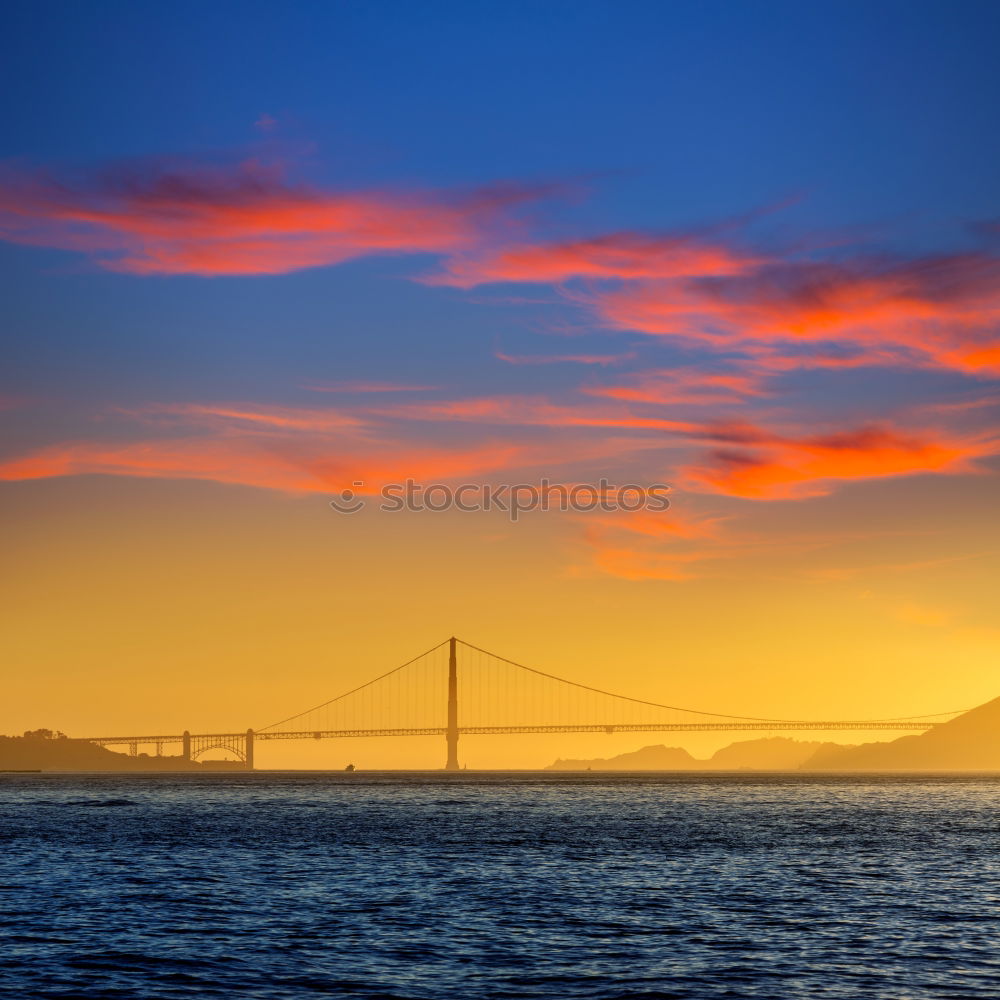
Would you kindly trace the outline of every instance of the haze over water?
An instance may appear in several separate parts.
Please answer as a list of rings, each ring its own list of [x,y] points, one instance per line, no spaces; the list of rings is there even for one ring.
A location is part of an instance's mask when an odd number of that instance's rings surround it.
[[[411,1000],[498,998],[866,998],[983,997],[1000,994],[1000,776],[902,776],[357,772],[200,775],[0,775],[0,991],[5,997],[161,1000],[180,998],[390,997]]]

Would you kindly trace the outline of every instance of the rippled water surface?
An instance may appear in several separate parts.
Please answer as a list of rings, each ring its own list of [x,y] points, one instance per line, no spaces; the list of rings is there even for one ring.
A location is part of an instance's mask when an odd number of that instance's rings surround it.
[[[318,996],[426,998],[759,998],[763,1000],[1000,997],[1000,778],[878,778],[719,775],[255,774],[116,776],[0,775],[0,994],[5,998],[224,998],[274,1000]]]

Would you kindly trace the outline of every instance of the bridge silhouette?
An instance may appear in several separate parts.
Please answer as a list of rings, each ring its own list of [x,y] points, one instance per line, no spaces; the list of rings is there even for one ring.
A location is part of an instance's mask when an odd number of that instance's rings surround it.
[[[184,759],[191,762],[210,750],[225,750],[253,770],[255,745],[258,741],[400,736],[444,736],[446,743],[446,770],[458,770],[459,737],[486,734],[661,732],[916,731],[932,729],[941,717],[959,714],[954,711],[919,716],[865,720],[822,720],[778,719],[731,715],[670,705],[598,689],[521,664],[452,637],[416,657],[333,698],[264,727],[237,732],[193,733],[85,737],[83,741],[106,746],[124,746],[136,757],[141,746],[153,748],[156,757],[167,747],[179,746]]]

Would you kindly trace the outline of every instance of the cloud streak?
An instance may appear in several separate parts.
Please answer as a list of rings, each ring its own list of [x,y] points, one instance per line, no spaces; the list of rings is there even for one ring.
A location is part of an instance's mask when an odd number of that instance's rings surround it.
[[[534,366],[560,364],[573,364],[590,365],[602,367],[613,366],[635,359],[636,355],[634,351],[613,354],[581,354],[513,355],[497,351],[494,355],[497,359],[516,366]]]
[[[979,438],[965,439],[938,432],[903,432],[888,426],[872,425],[853,430],[798,438],[762,435],[758,440],[712,450],[699,461],[680,469],[680,482],[692,489],[751,499],[799,499],[829,494],[836,482],[871,480],[927,473],[969,473],[977,470],[973,460],[996,452],[996,442]]]
[[[0,464],[0,481],[11,482],[79,475],[104,475],[143,478],[200,480],[299,494],[316,493],[329,494],[362,480],[366,487],[358,492],[376,492],[384,483],[403,482],[408,478],[432,482],[487,473],[512,463],[520,453],[516,445],[508,443],[482,444],[467,448],[417,448],[404,446],[369,448],[338,446],[330,442],[300,440],[284,443],[265,439],[222,437],[201,439],[187,436],[117,444],[87,441],[50,446]]]
[[[741,350],[752,356],[771,356],[780,366],[783,350],[787,367],[826,367],[889,364],[898,367],[938,367],[972,373],[1000,371],[1000,345],[996,337],[1000,318],[1000,259],[982,253],[901,261],[857,259],[835,264],[818,262],[773,262],[751,273],[668,282],[642,282],[589,294],[589,303],[608,326],[667,337],[719,351]]]
[[[540,189],[508,185],[448,196],[426,192],[330,190],[291,181],[284,168],[249,160],[232,166],[136,164],[94,177],[70,180],[8,167],[0,171],[0,238],[12,242],[87,253],[106,269],[134,274],[247,275],[277,274],[336,264],[366,255],[405,253],[451,253],[473,246],[504,209],[541,193]]]
[[[558,285],[565,297],[589,308],[604,327],[670,338],[682,346],[765,359],[773,368],[881,366],[942,368],[973,374],[1000,373],[1000,258],[990,252],[906,257],[839,248],[836,257],[805,256],[800,252],[749,252],[707,236],[665,235],[620,232],[584,240],[517,245],[483,254],[455,254],[445,262],[443,272],[427,281],[464,288],[498,282]]]
[[[516,205],[554,193],[554,185],[508,184],[456,193],[409,190],[345,190],[294,181],[285,166],[249,159],[233,164],[147,162],[121,166],[90,176],[69,176],[11,166],[0,168],[0,240],[83,252],[105,269],[139,275],[266,275],[334,265],[369,255],[434,254],[444,258],[439,273],[422,278],[425,283],[465,288],[494,283],[545,284],[588,309],[603,327],[666,338],[684,348],[737,356],[770,370],[875,366],[938,368],[973,375],[1000,374],[1000,258],[992,251],[910,257],[838,247],[832,257],[806,256],[802,251],[754,250],[734,245],[732,228],[675,233],[611,232],[584,239],[508,241]],[[554,363],[611,364],[616,355],[501,356],[511,364]]]
[[[620,232],[595,238],[536,245],[525,244],[478,256],[458,256],[447,261],[443,273],[424,279],[427,283],[463,287],[499,282],[556,284],[578,278],[638,280],[740,274],[753,266],[753,259],[720,244],[714,244],[683,235],[658,236],[632,232]]]

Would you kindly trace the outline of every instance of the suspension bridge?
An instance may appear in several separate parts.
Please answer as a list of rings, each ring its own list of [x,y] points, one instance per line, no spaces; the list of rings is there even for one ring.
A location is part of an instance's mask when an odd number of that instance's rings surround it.
[[[263,727],[236,732],[192,733],[87,737],[83,740],[104,746],[125,746],[133,757],[148,746],[157,758],[177,746],[186,762],[214,749],[228,752],[253,770],[255,745],[258,741],[339,739],[358,737],[443,736],[446,743],[446,770],[459,770],[458,746],[461,737],[488,734],[661,732],[916,731],[932,729],[942,717],[957,715],[956,711],[923,716],[867,720],[812,720],[747,717],[675,706],[602,690],[521,664],[452,637],[414,658],[331,699]]]

